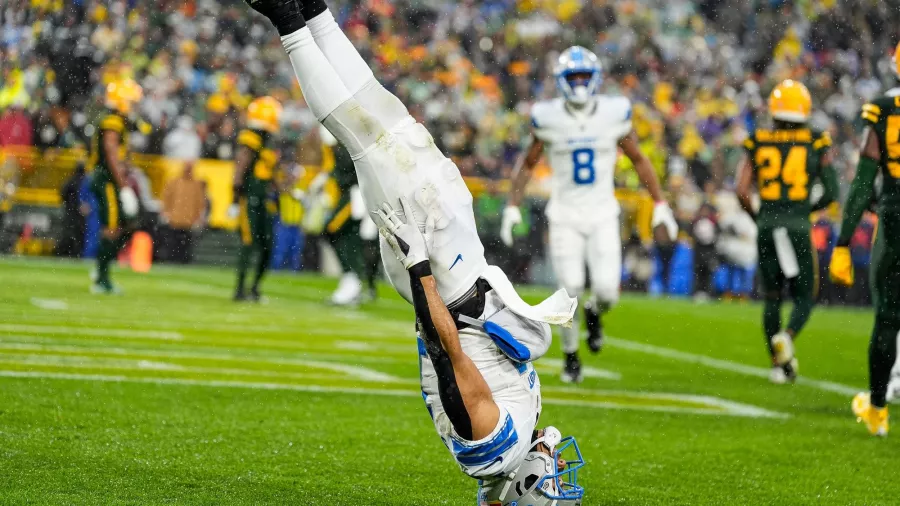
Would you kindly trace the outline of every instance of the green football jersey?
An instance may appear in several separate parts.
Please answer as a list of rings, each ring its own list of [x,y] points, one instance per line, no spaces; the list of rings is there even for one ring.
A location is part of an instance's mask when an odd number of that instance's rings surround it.
[[[104,148],[102,139],[105,132],[112,131],[119,134],[119,152],[116,156],[123,160],[126,156],[130,132],[134,129],[134,125],[127,117],[113,110],[108,110],[100,119],[99,126],[92,138],[91,149],[87,166],[91,172],[91,177],[95,184],[103,185],[110,183],[117,184],[112,172],[112,166]]]
[[[831,140],[827,132],[817,132],[807,128],[779,130],[758,129],[743,143],[752,164],[761,202],[757,222],[759,228],[773,228],[781,226],[793,229],[809,229],[811,209],[810,191],[815,181],[822,177],[822,159],[831,145]]]
[[[882,186],[878,201],[879,214],[885,211],[896,213],[900,211],[900,97],[885,96],[863,106],[861,116],[864,122],[872,128],[878,137],[881,153],[879,164],[879,170],[882,176]]]
[[[243,146],[249,149],[253,155],[248,169],[244,176],[244,190],[247,195],[252,195],[264,200],[273,188],[273,180],[278,160],[278,154],[269,147],[271,136],[267,131],[246,129],[240,132],[237,138],[237,146]]]

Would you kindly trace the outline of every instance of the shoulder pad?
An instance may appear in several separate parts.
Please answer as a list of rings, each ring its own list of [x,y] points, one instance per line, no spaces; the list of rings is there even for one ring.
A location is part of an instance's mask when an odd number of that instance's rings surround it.
[[[879,122],[882,112],[882,107],[872,102],[862,105],[861,118],[865,121],[872,124],[876,124]]]
[[[237,139],[238,145],[242,145],[247,147],[253,151],[260,151],[263,146],[263,139],[259,134],[249,129],[245,129],[240,132]]]
[[[119,132],[124,132],[126,124],[124,118],[116,114],[108,114],[101,119],[100,124],[100,130],[109,130]]]

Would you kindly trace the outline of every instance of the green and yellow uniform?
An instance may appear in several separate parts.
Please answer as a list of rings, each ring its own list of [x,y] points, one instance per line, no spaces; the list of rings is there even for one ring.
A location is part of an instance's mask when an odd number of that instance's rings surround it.
[[[338,144],[332,148],[334,156],[334,166],[331,172],[331,178],[335,183],[340,193],[333,212],[326,222],[325,230],[331,240],[343,270],[345,273],[352,272],[362,278],[364,274],[363,269],[363,244],[360,235],[361,220],[353,218],[352,213],[351,190],[359,184],[353,161],[348,151],[342,145]]]
[[[863,214],[876,199],[875,182],[878,175],[882,177],[881,191],[877,198],[878,227],[871,257],[870,276],[875,312],[875,324],[872,332],[869,354],[871,404],[879,408],[884,407],[886,391],[897,353],[897,336],[900,331],[900,96],[886,96],[864,105],[861,114],[863,121],[877,140],[880,154],[876,160],[862,152],[844,211],[840,233],[831,264],[832,278],[839,282],[852,283],[852,265],[848,247],[853,234]],[[844,276],[834,276],[839,268],[843,268]]]
[[[817,254],[812,245],[810,233],[810,214],[827,206],[834,198],[836,191],[836,178],[833,168],[823,163],[831,143],[829,134],[814,131],[802,125],[792,128],[756,130],[743,144],[752,165],[761,203],[757,217],[759,270],[766,301],[772,306],[764,312],[764,331],[769,338],[779,332],[781,326],[780,315],[781,294],[787,283],[796,305],[787,328],[795,337],[808,320],[818,288]],[[813,185],[818,179],[826,190],[816,204],[809,201]],[[795,264],[797,272],[789,281],[782,266]]]
[[[274,216],[278,212],[277,193],[274,182],[274,175],[278,160],[276,152],[270,148],[271,134],[261,130],[246,129],[240,132],[237,139],[238,146],[248,148],[252,154],[251,161],[238,190],[237,201],[240,207],[238,228],[243,245],[263,245],[271,242]]]
[[[117,133],[119,137],[119,152],[115,154],[121,161],[126,158],[130,132],[134,129],[134,125],[127,117],[120,113],[112,110],[108,110],[102,115],[91,143],[91,149],[88,164],[88,168],[91,172],[90,188],[98,204],[98,214],[103,228],[116,229],[122,226],[121,202],[119,198],[119,188],[113,173],[113,167],[103,145],[103,137],[106,132],[111,131]]]

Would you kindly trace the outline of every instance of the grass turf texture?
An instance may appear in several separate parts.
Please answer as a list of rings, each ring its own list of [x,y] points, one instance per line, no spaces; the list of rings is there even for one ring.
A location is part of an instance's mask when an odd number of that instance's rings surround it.
[[[272,275],[265,284],[269,305],[237,305],[231,302],[233,272],[221,269],[156,267],[150,275],[115,272],[126,294],[121,297],[88,295],[88,264],[0,258],[0,504],[126,503],[388,505],[474,504],[475,482],[461,474],[435,433],[419,395],[416,347],[412,334],[412,310],[384,285],[380,300],[357,311],[330,307],[322,303],[337,282],[312,276]],[[849,414],[850,393],[866,384],[866,352],[871,319],[870,312],[818,308],[797,346],[805,383],[779,387],[768,384],[759,305],[695,304],[627,296],[605,322],[612,340],[600,356],[582,355],[595,372],[578,388],[561,386],[553,360],[540,364],[545,401],[542,425],[552,424],[577,437],[588,463],[580,478],[587,490],[584,504],[877,504],[893,502],[897,442],[871,439]],[[536,301],[545,290],[524,289]],[[733,413],[724,402],[742,403]],[[555,345],[550,359],[560,359]]]

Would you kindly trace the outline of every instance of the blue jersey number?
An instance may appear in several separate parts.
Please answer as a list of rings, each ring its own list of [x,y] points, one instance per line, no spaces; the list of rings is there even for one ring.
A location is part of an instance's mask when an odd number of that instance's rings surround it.
[[[594,184],[595,178],[594,160],[595,156],[593,149],[583,148],[572,151],[574,172],[573,177],[575,184],[580,185]]]

